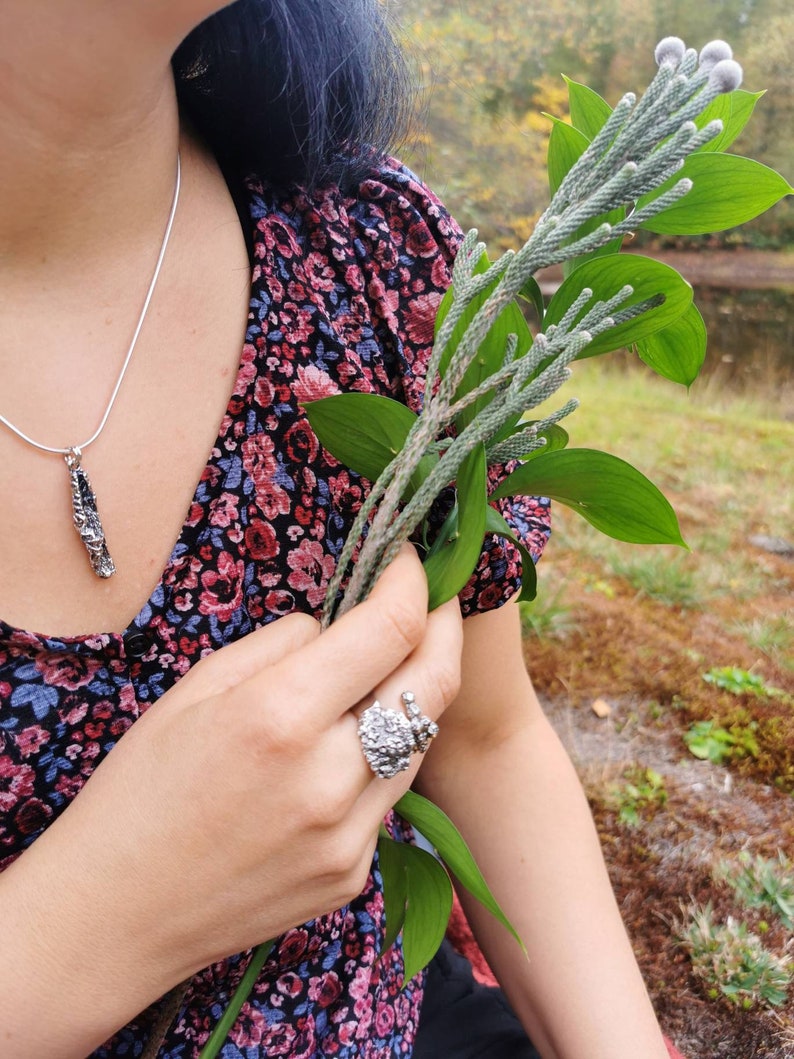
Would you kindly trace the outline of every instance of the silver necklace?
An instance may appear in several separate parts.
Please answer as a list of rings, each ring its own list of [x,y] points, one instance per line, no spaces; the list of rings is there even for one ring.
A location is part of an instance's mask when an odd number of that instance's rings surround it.
[[[122,384],[147,313],[158,279],[170,237],[179,198],[181,183],[181,160],[178,152],[173,196],[168,219],[155,267],[131,341],[106,408],[97,428],[89,438],[80,444],[62,448],[45,445],[33,439],[0,414],[0,422],[23,441],[42,451],[63,456],[69,471],[74,525],[85,546],[93,572],[101,578],[109,578],[115,571],[115,565],[109,553],[94,494],[90,481],[82,466],[82,452],[99,437],[105,426]]]

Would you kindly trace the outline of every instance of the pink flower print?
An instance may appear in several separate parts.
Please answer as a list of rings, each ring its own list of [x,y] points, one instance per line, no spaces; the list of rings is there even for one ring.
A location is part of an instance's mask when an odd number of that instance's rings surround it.
[[[224,551],[219,554],[217,570],[208,570],[203,573],[201,579],[203,589],[201,593],[199,607],[200,613],[207,615],[214,615],[222,622],[229,621],[242,602],[243,588],[244,564],[242,560],[235,561],[228,552]]]
[[[278,949],[279,966],[286,967],[297,963],[306,951],[309,937],[308,931],[303,928],[297,928],[289,931],[283,938]]]
[[[209,518],[211,525],[222,528],[226,528],[240,516],[238,510],[239,498],[234,494],[226,492],[213,500],[210,506],[209,514]]]
[[[100,660],[73,654],[68,654],[52,652],[42,652],[36,657],[35,664],[47,684],[66,688],[70,690],[77,690],[90,682],[93,676],[102,665]]]
[[[319,443],[307,420],[299,419],[288,429],[284,437],[284,444],[288,458],[293,461],[300,464],[308,460],[315,460],[319,449]]]
[[[296,345],[307,342],[313,333],[312,314],[308,311],[293,304],[283,306],[280,317],[280,328],[286,342],[292,345]]]
[[[347,265],[345,271],[345,287],[352,291],[362,291],[364,285],[362,272],[360,266],[356,265]]]
[[[426,346],[432,344],[434,336],[435,317],[441,298],[440,294],[436,291],[426,294],[420,294],[409,302],[409,309],[406,319],[406,328],[411,342],[419,346]]]
[[[120,690],[118,698],[118,706],[121,711],[134,714],[138,714],[138,705],[133,684],[125,684]]]
[[[325,1008],[336,1002],[342,991],[341,983],[337,974],[330,970],[326,975],[310,978],[308,993],[311,1000],[317,1002],[321,1007]]]
[[[315,607],[323,602],[328,582],[333,574],[335,566],[333,557],[324,552],[322,545],[316,541],[304,539],[298,548],[287,555],[287,562],[293,572],[288,576],[288,585],[297,591],[305,592],[310,605]]]
[[[269,408],[273,403],[274,390],[272,382],[266,377],[259,377],[255,383],[254,396],[254,400],[257,405],[262,408]]]
[[[2,755],[0,759],[0,810],[5,811],[11,810],[23,799],[28,797],[33,793],[35,776],[34,768],[26,764],[15,763],[8,755]]]
[[[379,313],[390,326],[394,326],[395,315],[400,303],[400,293],[392,288],[387,288],[381,278],[377,276],[370,281],[367,288],[367,292],[371,302],[377,304]]]
[[[248,1003],[243,1009],[229,1036],[239,1049],[250,1047],[259,1047],[264,1036],[267,1032],[267,1023],[263,1010]]]
[[[31,726],[22,730],[13,737],[15,741],[21,757],[26,758],[37,752],[39,748],[48,742],[50,738],[50,733],[39,726]]]
[[[360,966],[356,970],[349,986],[349,992],[352,997],[357,1000],[362,1000],[368,997],[371,978],[371,973],[368,967]]]
[[[419,221],[409,227],[406,238],[406,250],[412,257],[438,257],[438,244],[431,233],[425,221]]]
[[[30,835],[35,834],[43,829],[53,814],[52,808],[37,798],[31,798],[23,803],[15,815],[14,822],[18,830],[24,835]]]
[[[298,996],[302,990],[303,984],[299,976],[291,972],[285,972],[279,979],[276,984],[277,990],[283,994],[292,997]]]
[[[436,255],[433,261],[431,273],[431,282],[433,286],[439,289],[445,289],[449,286],[450,278],[450,270],[447,261],[440,255]]]
[[[292,1048],[296,1035],[295,1029],[288,1023],[278,1023],[268,1028],[261,1041],[262,1054],[269,1056],[285,1056],[292,1055]]]
[[[280,552],[280,546],[275,531],[270,523],[257,519],[253,519],[245,531],[244,539],[247,551],[251,558],[258,560],[266,560],[274,558]]]
[[[335,274],[326,257],[320,253],[313,252],[308,255],[304,263],[304,268],[307,279],[313,289],[329,292],[333,290],[335,285]]]
[[[298,402],[302,403],[334,395],[340,393],[339,388],[333,380],[323,371],[315,365],[302,365],[297,367],[297,377],[292,386],[293,393]]]
[[[344,1045],[349,1045],[355,1040],[355,1036],[357,1025],[356,1021],[348,1021],[340,1025],[338,1033],[339,1041]]]
[[[394,1025],[394,1012],[391,1005],[382,1003],[377,1006],[375,1014],[375,1026],[376,1032],[379,1037],[387,1037],[390,1033]]]
[[[273,455],[274,444],[271,438],[263,433],[259,433],[247,439],[242,446],[244,468],[254,482],[256,504],[266,519],[271,520],[280,514],[286,514],[290,507],[289,497],[285,490],[273,480],[277,469],[277,463]]]

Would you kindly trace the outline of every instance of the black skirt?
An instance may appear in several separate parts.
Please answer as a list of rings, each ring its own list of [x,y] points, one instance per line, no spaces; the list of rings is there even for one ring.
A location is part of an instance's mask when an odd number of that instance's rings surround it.
[[[429,967],[419,1028],[413,1052],[413,1059],[541,1059],[501,990],[478,983],[473,977],[471,965],[445,941]]]

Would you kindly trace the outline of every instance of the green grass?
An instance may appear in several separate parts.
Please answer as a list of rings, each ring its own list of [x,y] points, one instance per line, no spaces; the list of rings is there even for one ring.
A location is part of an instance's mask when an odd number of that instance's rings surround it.
[[[564,421],[572,447],[599,448],[627,460],[660,487],[676,510],[690,553],[674,549],[656,549],[610,541],[578,517],[556,505],[555,519],[556,546],[599,562],[609,575],[626,579],[636,590],[677,607],[706,607],[711,599],[728,596],[741,604],[754,596],[787,590],[769,556],[745,544],[753,533],[791,537],[794,506],[794,423],[774,418],[778,406],[776,395],[734,396],[709,386],[699,391],[697,382],[690,392],[619,356],[586,360],[575,364],[573,376],[562,392],[540,409],[543,414],[575,395],[581,407]],[[766,639],[758,649],[781,656],[792,650],[794,631],[785,621],[769,619],[757,632]],[[737,612],[734,622],[751,622],[751,616]]]
[[[745,923],[730,917],[723,923],[716,922],[711,905],[690,907],[679,935],[679,943],[689,955],[694,973],[703,981],[709,997],[716,999],[720,995],[733,1004],[746,1010],[762,1006],[778,1007],[785,1004],[792,979],[791,957],[780,956],[766,949],[758,935],[749,931]]]
[[[732,627],[737,632],[744,637],[748,644],[760,651],[767,657],[788,669],[794,669],[794,622],[785,615],[767,618],[756,617],[736,621]]]

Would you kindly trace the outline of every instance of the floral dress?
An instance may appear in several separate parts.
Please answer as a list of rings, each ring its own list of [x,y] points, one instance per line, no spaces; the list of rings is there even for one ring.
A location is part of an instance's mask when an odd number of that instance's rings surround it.
[[[461,234],[434,196],[408,170],[387,159],[350,194],[331,186],[316,192],[278,192],[254,179],[245,183],[254,258],[249,319],[236,385],[179,537],[156,589],[126,631],[65,638],[18,630],[0,621],[0,868],[6,867],[58,816],[126,730],[201,657],[263,625],[296,610],[318,615],[329,579],[367,484],[323,451],[300,408],[305,401],[349,390],[385,394],[418,408],[437,306],[446,287]],[[364,892],[348,906],[290,931],[279,940],[221,1053],[224,1059],[411,1056],[422,994],[422,975],[404,988],[400,943],[378,961],[384,930],[382,890],[376,857]],[[208,968],[195,977],[159,1053],[161,1059],[196,1058],[244,972],[251,956],[245,952]],[[460,596],[465,614],[498,607],[520,584],[520,567],[513,547],[491,537],[475,575]],[[504,511],[537,560],[549,532],[548,500],[524,499]],[[142,1055],[158,1010],[155,1004],[93,1053],[98,1057]],[[397,821],[391,831],[404,838]]]

